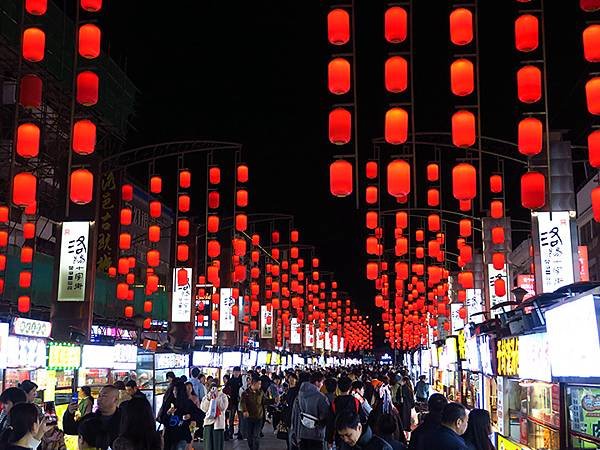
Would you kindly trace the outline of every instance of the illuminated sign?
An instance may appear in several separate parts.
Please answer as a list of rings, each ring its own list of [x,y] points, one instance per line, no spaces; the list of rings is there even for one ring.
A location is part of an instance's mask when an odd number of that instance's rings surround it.
[[[500,450],[521,450],[525,449],[523,447],[519,445],[514,443],[506,438],[505,438],[499,434],[497,434],[497,449]]]
[[[0,369],[3,369],[7,367],[8,350],[9,332],[9,323],[0,323]]]
[[[291,318],[290,323],[290,344],[292,345],[301,344],[302,342],[302,335],[301,333],[302,325],[298,320],[297,318]]]
[[[132,344],[126,344],[118,343],[114,345],[114,364],[113,368],[120,370],[135,370],[137,363],[137,346]]]
[[[519,346],[518,350],[519,356],[519,371],[518,369],[519,378],[550,382],[552,381],[551,359],[549,353],[549,346],[546,333],[535,334],[519,336]]]
[[[497,371],[498,375],[502,376],[515,377],[519,375],[519,337],[510,337],[498,341],[497,346]]]
[[[458,358],[462,361],[466,361],[467,359],[466,340],[466,336],[464,330],[464,329],[458,331],[457,335],[458,349]]]
[[[221,288],[220,291],[219,322],[219,331],[235,331],[235,323],[236,319],[233,313],[233,307],[236,303],[236,299],[232,297],[233,290],[230,288]]]
[[[46,340],[41,338],[14,336],[9,336],[7,348],[7,368],[41,368],[46,366]]]
[[[181,323],[190,322],[192,318],[192,288],[191,284],[192,276],[192,268],[173,268],[173,283],[171,309],[171,322],[177,322]],[[186,274],[185,281],[178,276],[178,272],[183,270]]]
[[[155,353],[155,369],[166,369],[185,368],[189,368],[189,355],[185,354],[169,353]],[[212,367],[218,367],[217,365]]]
[[[484,308],[484,301],[481,289],[466,289],[466,299],[465,304],[467,308],[468,314],[468,322],[481,323],[484,319],[483,314],[477,314],[483,312]]]
[[[430,353],[430,356],[431,366],[436,368],[439,367],[439,361],[437,348],[435,345],[431,345],[433,346],[429,349]]]
[[[486,375],[491,376],[495,375],[494,370],[494,365],[492,349],[491,345],[491,341],[487,335],[481,335],[477,337],[478,345],[482,371]]]
[[[115,354],[113,346],[101,345],[84,345],[81,354],[81,368],[85,368],[89,369],[94,368],[112,369],[114,366],[114,362]]]
[[[325,332],[324,341],[324,348],[326,351],[330,351],[331,349],[331,336],[329,332],[327,331]]]
[[[509,280],[507,266],[506,264],[501,270],[495,269],[493,264],[488,264],[488,279],[489,283],[490,305],[490,317],[493,318],[502,312],[502,308],[492,309],[491,308],[496,305],[505,302],[509,300]],[[499,279],[504,280],[506,288],[505,296],[499,296],[495,294],[495,282]]]
[[[517,285],[528,292],[522,299],[525,300],[532,297],[536,295],[535,288],[535,275],[531,274],[521,274],[517,276]]]
[[[332,335],[332,351],[334,352],[338,352],[339,348],[338,341],[338,335],[334,335],[336,334]]]
[[[23,318],[14,318],[12,324],[12,333],[16,335],[20,335],[25,336],[46,338],[50,337],[52,327],[50,322],[29,319]]]
[[[464,305],[457,303],[450,304],[451,318],[451,329],[453,334],[456,334],[457,332],[465,327],[465,320],[462,319],[459,312]]]
[[[578,246],[578,250],[579,272],[579,281],[589,281],[589,271],[588,250],[588,246]]]
[[[260,338],[273,338],[273,324],[272,322],[273,318],[272,311],[265,305],[261,305],[261,325]]]
[[[312,330],[314,326],[310,324],[306,324],[305,327],[305,346],[308,347],[314,347],[314,336]]]
[[[540,252],[540,270],[542,285],[542,292],[553,292],[559,288],[574,282],[574,265],[571,238],[571,232],[569,211],[553,212],[551,219],[549,212],[541,212],[537,213],[538,228],[538,240]]]
[[[316,348],[319,349],[324,349],[324,332],[319,328],[321,327],[317,327],[316,330]]]
[[[80,367],[81,359],[81,347],[70,344],[56,344],[52,343],[48,345],[48,360],[47,367],[50,369],[74,369]]]
[[[83,302],[85,298],[86,277],[88,260],[88,252],[89,222],[63,222],[62,227],[60,254],[60,260],[58,276],[58,292],[57,301],[64,301]]]
[[[339,348],[338,352],[341,353],[345,353],[345,339],[344,337],[340,337],[339,344]]]

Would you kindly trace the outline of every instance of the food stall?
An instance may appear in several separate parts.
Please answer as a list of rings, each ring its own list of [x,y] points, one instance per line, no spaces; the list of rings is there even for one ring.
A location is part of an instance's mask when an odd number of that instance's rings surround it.
[[[185,374],[187,377],[190,364],[188,354],[170,353],[154,353],[154,371],[153,378],[154,382],[153,389],[153,401],[155,412],[158,412],[161,406],[165,392],[169,385],[165,375],[169,372],[173,372],[177,378]],[[138,366],[138,377],[140,376]],[[149,396],[145,391],[147,398]]]
[[[124,343],[119,342],[114,344],[114,364],[111,372],[111,376],[113,383],[117,381],[122,381],[126,382],[132,379],[139,383],[143,384],[145,380],[138,380],[136,371],[137,365],[137,358],[138,348],[135,344],[123,342]]]
[[[458,358],[457,340],[455,336],[450,336],[445,339],[444,344],[438,347],[439,365],[439,372],[441,372],[441,377],[444,393],[449,401],[453,401],[460,402],[461,400],[459,363]]]
[[[476,335],[471,335],[469,326],[467,327],[464,334],[465,340],[465,359],[462,363],[462,397],[463,403],[468,409],[479,408],[483,408],[483,380],[482,367]]]
[[[39,394],[42,399],[47,380],[46,359],[46,344],[51,332],[51,326],[50,322],[21,318],[14,318],[11,325],[11,330],[6,338],[6,362],[3,380],[4,389],[17,386],[21,382],[28,379],[36,383],[38,387]],[[4,325],[2,330],[5,334],[8,329]]]
[[[96,397],[103,386],[112,383],[111,371],[114,366],[115,354],[113,345],[83,345],[81,353],[81,365],[78,374],[78,387],[87,386],[91,387],[93,396]]]
[[[218,352],[208,351],[194,351],[192,355],[192,366],[200,369],[203,374],[210,376],[219,380],[221,379],[221,369],[223,366],[223,361],[222,354]]]
[[[498,418],[497,405],[498,401],[497,372],[496,345],[495,340],[489,335],[482,334],[477,336],[477,343],[481,365],[481,371],[482,375],[480,384],[481,398],[480,404],[482,409],[486,409],[490,414],[493,429],[497,429],[498,425]]]
[[[243,370],[249,370],[256,366],[257,358],[257,352],[253,350],[250,350],[250,351],[242,353],[242,361],[241,365]]]

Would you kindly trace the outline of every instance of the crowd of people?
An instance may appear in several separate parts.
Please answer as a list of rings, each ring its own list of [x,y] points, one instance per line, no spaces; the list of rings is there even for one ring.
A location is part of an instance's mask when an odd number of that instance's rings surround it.
[[[203,450],[223,450],[224,442],[231,439],[246,440],[249,450],[259,450],[266,422],[271,422],[277,438],[283,440],[288,450],[321,450],[334,449],[351,450],[493,450],[489,412],[477,409],[468,412],[462,404],[450,402],[440,393],[431,394],[424,375],[415,384],[404,369],[361,367],[318,370],[289,370],[275,374],[260,368],[243,373],[237,366],[231,375],[224,375],[223,381],[206,376],[196,367],[191,370],[190,377],[176,377],[173,372],[167,373],[168,388],[164,394],[162,405],[156,413],[134,381],[103,386],[95,400],[89,387],[82,387],[76,401],[69,404],[62,418],[62,430],[35,402],[38,386],[27,380],[0,393],[0,450],[65,450],[64,435],[77,435],[80,450],[189,450],[195,441],[202,441]]]

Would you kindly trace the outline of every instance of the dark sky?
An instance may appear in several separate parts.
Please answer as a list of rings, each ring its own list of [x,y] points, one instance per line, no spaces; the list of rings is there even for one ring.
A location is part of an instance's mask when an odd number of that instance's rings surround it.
[[[173,140],[204,138],[242,142],[251,171],[251,204],[253,211],[293,213],[304,242],[316,245],[326,269],[335,271],[343,288],[356,300],[369,308],[374,292],[364,280],[364,213],[353,210],[353,199],[332,199],[328,189],[328,167],[332,156],[340,151],[327,142],[327,113],[333,101],[326,88],[326,66],[332,51],[326,41],[325,17],[330,2],[317,0],[281,1],[200,0],[164,3],[108,1],[103,19],[112,56],[123,65],[141,92],[135,131],[130,137],[130,146]],[[483,135],[515,140],[517,117],[515,75],[517,56],[513,48],[513,23],[516,2],[480,2],[480,34]],[[550,101],[552,128],[575,129],[571,136],[581,142],[588,122],[583,103],[584,68],[579,38],[583,20],[575,1],[559,2],[546,0]],[[416,126],[418,131],[448,131],[452,104],[449,94],[448,2],[415,0],[415,70]],[[383,1],[357,0],[357,40],[360,148],[364,159],[370,154],[370,139],[382,136],[384,112],[388,101],[383,92],[383,63],[387,50],[382,37]]]

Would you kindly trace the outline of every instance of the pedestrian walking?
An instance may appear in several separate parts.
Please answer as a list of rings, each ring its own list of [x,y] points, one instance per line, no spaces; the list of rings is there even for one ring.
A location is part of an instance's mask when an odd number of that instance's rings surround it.
[[[122,419],[119,436],[115,440],[112,446],[112,450],[158,450],[162,449],[162,441],[159,433],[155,429],[155,421],[152,409],[149,403],[145,397],[135,396],[126,403],[122,411]]]
[[[203,439],[204,441],[203,450],[223,450],[226,412],[228,408],[228,399],[226,394],[218,390],[218,385],[214,382],[206,396],[202,399],[201,408],[205,415],[203,426]]]
[[[245,390],[241,396],[240,404],[244,420],[244,428],[245,436],[248,442],[248,446],[250,450],[259,450],[260,446],[260,435],[263,423],[265,406],[268,402],[261,388],[261,378],[256,374],[252,374],[249,387]]]
[[[330,412],[330,405],[325,395],[320,392],[324,382],[324,377],[322,373],[318,372],[314,372],[310,377],[310,382],[304,382],[301,386],[292,411],[292,426],[291,430],[292,434],[291,439],[301,450],[323,450],[326,437],[326,431],[327,419]]]

